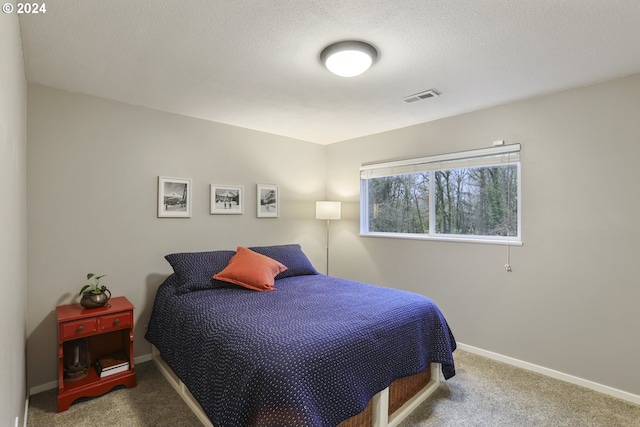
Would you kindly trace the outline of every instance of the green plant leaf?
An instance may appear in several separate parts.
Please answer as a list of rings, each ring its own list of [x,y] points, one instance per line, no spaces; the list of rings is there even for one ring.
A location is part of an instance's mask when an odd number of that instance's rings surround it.
[[[88,273],[87,276],[87,280],[88,280],[95,276],[96,275],[92,273]]]
[[[87,288],[91,288],[91,285],[85,285],[81,290],[79,293],[79,295],[82,295]]]

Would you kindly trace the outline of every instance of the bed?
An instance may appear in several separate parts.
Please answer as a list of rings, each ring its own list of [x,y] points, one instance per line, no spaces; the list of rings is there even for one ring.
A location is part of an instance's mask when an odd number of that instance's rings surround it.
[[[399,424],[398,407],[405,414],[438,386],[441,370],[445,380],[455,375],[453,355],[456,343],[444,317],[432,300],[418,294],[325,276],[315,270],[298,245],[279,245],[223,251],[172,254],[165,257],[175,270],[158,289],[146,335],[161,369],[183,396],[193,400],[191,408],[201,412],[203,422],[218,427],[256,426],[267,427],[305,426],[310,427],[388,425]],[[232,266],[242,250],[276,262],[285,268],[269,269],[265,276],[271,275],[271,288],[266,292],[229,282],[222,274]],[[407,394],[406,389],[416,388],[415,383],[420,387],[399,399],[388,396]]]

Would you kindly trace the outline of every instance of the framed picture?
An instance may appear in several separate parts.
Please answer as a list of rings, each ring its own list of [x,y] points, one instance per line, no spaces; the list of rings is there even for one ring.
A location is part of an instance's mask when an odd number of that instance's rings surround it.
[[[244,187],[235,185],[227,185],[211,184],[210,214],[243,214],[243,199]]]
[[[274,185],[257,184],[257,217],[279,217],[279,187]]]
[[[158,217],[191,217],[191,179],[166,177],[158,176]]]

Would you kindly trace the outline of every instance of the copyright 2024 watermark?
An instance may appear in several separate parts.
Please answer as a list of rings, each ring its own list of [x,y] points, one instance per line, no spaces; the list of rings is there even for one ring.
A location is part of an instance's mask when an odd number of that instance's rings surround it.
[[[2,6],[2,11],[6,14],[10,14],[14,12],[14,11],[18,14],[42,14],[46,13],[46,3],[17,3],[15,6],[11,3],[4,3]]]

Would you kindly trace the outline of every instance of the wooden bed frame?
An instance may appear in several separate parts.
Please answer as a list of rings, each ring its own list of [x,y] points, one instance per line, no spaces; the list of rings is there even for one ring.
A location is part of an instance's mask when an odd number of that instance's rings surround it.
[[[394,381],[391,385],[374,396],[365,410],[359,414],[340,423],[337,427],[396,427],[421,403],[434,392],[440,386],[440,371],[441,365],[437,363],[431,363],[424,372]],[[156,347],[152,345],[152,359],[163,375],[204,425],[208,427],[214,427],[202,408],[187,388],[164,360]]]

